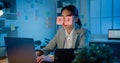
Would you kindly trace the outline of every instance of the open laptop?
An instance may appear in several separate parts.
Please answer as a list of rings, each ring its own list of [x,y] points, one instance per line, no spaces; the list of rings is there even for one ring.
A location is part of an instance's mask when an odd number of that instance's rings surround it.
[[[55,63],[72,63],[72,62],[75,57],[74,51],[78,50],[77,49],[77,48],[73,49],[56,49],[55,52]]]
[[[6,50],[7,52],[8,62],[11,63],[37,63],[36,60],[36,56],[34,48],[34,40],[31,38],[25,38],[11,37],[7,37],[3,38],[5,39]]]
[[[120,40],[120,29],[108,29],[108,39],[116,40]]]

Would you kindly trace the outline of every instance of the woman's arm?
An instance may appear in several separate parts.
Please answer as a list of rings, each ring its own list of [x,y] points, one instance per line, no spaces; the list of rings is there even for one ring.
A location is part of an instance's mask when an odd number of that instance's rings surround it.
[[[56,48],[57,44],[58,37],[59,33],[59,29],[54,37],[45,48],[41,49],[44,53],[46,55],[51,51],[52,51]]]

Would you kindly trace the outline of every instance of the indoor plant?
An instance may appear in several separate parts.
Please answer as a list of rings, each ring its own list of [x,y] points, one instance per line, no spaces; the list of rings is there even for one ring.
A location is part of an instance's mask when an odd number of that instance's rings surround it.
[[[93,44],[91,44],[88,48],[84,48],[78,49],[79,50],[75,51],[75,55],[76,55],[73,61],[73,63],[113,63],[114,59],[112,48],[111,50],[108,45],[102,44],[97,45]]]

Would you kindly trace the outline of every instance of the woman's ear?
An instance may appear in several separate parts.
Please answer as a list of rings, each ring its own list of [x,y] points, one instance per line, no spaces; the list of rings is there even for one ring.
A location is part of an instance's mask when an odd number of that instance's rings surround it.
[[[78,22],[78,19],[80,18],[76,17],[75,18],[75,22]]]

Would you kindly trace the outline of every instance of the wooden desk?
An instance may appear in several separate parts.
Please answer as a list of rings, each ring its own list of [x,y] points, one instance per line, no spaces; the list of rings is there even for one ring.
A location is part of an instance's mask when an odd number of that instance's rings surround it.
[[[6,57],[4,58],[0,58],[0,63],[8,63],[8,59]]]
[[[8,59],[6,58],[0,58],[0,63],[8,63]],[[42,62],[45,63],[54,63],[52,62]]]

